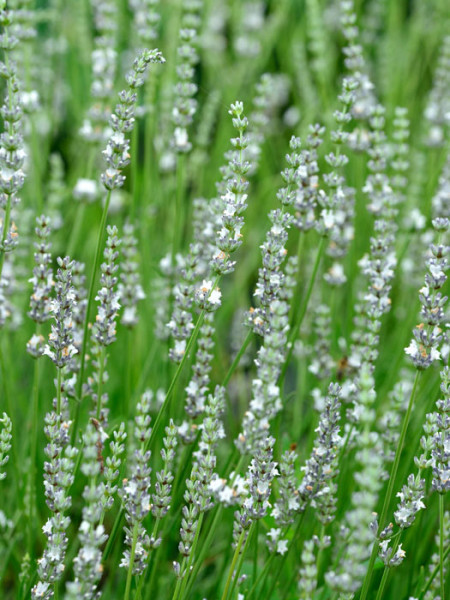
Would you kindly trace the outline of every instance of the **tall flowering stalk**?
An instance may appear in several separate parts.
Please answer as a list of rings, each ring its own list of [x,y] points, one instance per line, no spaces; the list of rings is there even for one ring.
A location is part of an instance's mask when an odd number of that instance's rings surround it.
[[[19,201],[19,194],[23,186],[25,178],[23,168],[26,155],[23,147],[22,126],[23,111],[20,96],[20,89],[16,66],[11,59],[11,53],[19,42],[18,38],[13,35],[12,28],[14,24],[13,17],[14,13],[6,9],[6,2],[2,0],[0,4],[0,25],[3,29],[0,38],[0,46],[3,51],[4,58],[0,65],[1,76],[6,80],[6,94],[0,112],[4,122],[4,129],[0,135],[0,208],[3,214],[0,224],[0,327],[4,324],[9,313],[6,307],[5,293],[7,284],[3,271],[6,254],[14,250],[18,242],[18,235],[16,226],[12,218],[12,211]]]
[[[50,357],[57,369],[56,390],[56,397],[53,401],[53,411],[46,414],[44,431],[49,442],[44,450],[48,460],[44,463],[44,483],[46,502],[51,514],[43,529],[48,541],[42,557],[38,562],[39,582],[32,588],[32,599],[58,597],[58,583],[63,575],[65,558],[68,542],[66,531],[70,523],[70,519],[66,514],[72,504],[69,490],[74,480],[74,460],[78,451],[70,446],[70,429],[71,423],[68,417],[67,399],[63,394],[63,370],[67,365],[76,350],[73,341],[72,329],[73,325],[72,317],[74,298],[72,283],[72,261],[67,257],[59,260],[55,288],[56,295],[50,306],[54,319],[48,343],[44,349],[44,354]]]
[[[439,344],[442,339],[440,325],[445,319],[443,308],[447,299],[440,291],[444,285],[447,279],[445,272],[448,268],[447,256],[449,247],[440,243],[440,239],[449,227],[449,219],[438,218],[432,222],[434,228],[439,235],[438,244],[430,244],[429,250],[430,255],[427,261],[428,271],[425,276],[425,285],[418,294],[422,304],[421,313],[423,320],[413,331],[413,340],[405,351],[412,361],[417,370],[414,384],[402,425],[401,432],[393,465],[391,470],[388,487],[384,500],[383,506],[376,534],[378,539],[385,528],[385,524],[390,501],[392,495],[401,455],[412,410],[419,378],[420,372],[428,367],[436,360],[440,359]],[[373,547],[361,594],[361,600],[365,600],[367,596],[378,549],[377,541]]]
[[[119,102],[116,106],[115,112],[111,115],[110,124],[112,132],[103,153],[107,166],[101,177],[102,182],[107,192],[98,234],[94,265],[91,276],[88,297],[81,352],[77,392],[79,398],[81,398],[84,375],[87,344],[87,334],[92,303],[93,304],[95,283],[100,262],[107,217],[112,191],[123,186],[126,177],[121,172],[130,162],[129,148],[130,144],[127,135],[133,129],[135,122],[135,115],[137,100],[137,90],[144,85],[144,76],[150,63],[164,63],[165,59],[158,50],[145,50],[134,60],[133,67],[126,77],[128,88],[119,93]],[[73,429],[76,430],[77,418]]]

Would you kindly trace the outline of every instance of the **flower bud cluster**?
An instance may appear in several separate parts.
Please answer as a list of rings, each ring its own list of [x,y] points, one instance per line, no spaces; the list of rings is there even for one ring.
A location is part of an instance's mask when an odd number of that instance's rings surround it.
[[[250,116],[249,143],[247,150],[247,157],[252,166],[249,174],[254,173],[258,167],[259,156],[266,136],[276,120],[276,109],[285,103],[289,92],[289,81],[285,75],[280,74],[264,73],[255,86],[255,93],[253,101],[254,109]]]
[[[192,376],[185,390],[186,395],[185,408],[187,414],[190,418],[191,422],[191,426],[187,425],[187,431],[184,432],[186,425],[178,430],[185,443],[194,441],[196,435],[192,425],[192,421],[198,417],[204,412],[207,398],[210,381],[211,361],[213,357],[212,353],[214,346],[214,325],[212,313],[206,313],[201,327],[199,332],[197,344],[198,347],[194,364],[192,368]]]
[[[165,429],[166,436],[163,441],[163,447],[161,454],[164,464],[163,469],[156,473],[155,491],[152,495],[152,504],[151,508],[152,514],[156,519],[162,519],[168,512],[170,507],[172,484],[174,478],[173,473],[173,469],[176,451],[177,441],[177,428],[171,419],[169,424]]]
[[[0,62],[0,74],[6,83],[6,93],[0,111],[4,124],[3,130],[0,136],[0,208],[4,213],[0,221],[0,257],[5,253],[12,251],[18,242],[18,236],[15,224],[11,220],[11,211],[19,201],[18,195],[24,184],[25,176],[23,169],[24,163],[26,157],[22,135],[23,115],[16,65],[10,60],[10,53],[15,48],[19,41],[11,32],[14,22],[14,11],[5,10],[3,5],[0,10],[0,26],[4,29],[0,37],[0,46],[4,53],[4,62]],[[2,273],[0,267],[0,278]]]
[[[116,106],[115,111],[111,116],[109,121],[112,131],[103,154],[107,164],[107,168],[102,174],[101,179],[105,188],[110,191],[123,186],[126,177],[121,172],[130,162],[129,148],[130,144],[126,136],[134,128],[137,97],[137,89],[144,85],[144,76],[150,63],[164,63],[165,59],[158,50],[145,50],[135,59],[131,71],[127,74],[126,79],[129,87],[119,93],[119,102]]]
[[[425,494],[425,480],[421,479],[419,475],[415,476],[410,474],[407,480],[407,484],[403,486],[401,491],[397,493],[397,496],[400,500],[398,504],[397,509],[394,513],[394,517],[397,524],[401,529],[405,529],[411,526],[415,519],[417,514],[420,510],[426,508],[422,500]]]
[[[312,355],[312,359],[309,364],[308,369],[318,380],[329,380],[334,366],[334,362],[331,353],[330,343],[331,335],[331,319],[329,306],[320,303],[314,310],[313,327],[313,331],[315,335],[315,341]]]
[[[242,243],[241,229],[244,222],[242,215],[247,207],[246,203],[248,183],[245,178],[250,166],[249,162],[244,159],[244,152],[248,145],[248,139],[244,134],[248,127],[248,120],[243,114],[244,107],[241,101],[232,104],[229,112],[232,116],[233,127],[238,131],[240,136],[231,140],[234,150],[229,156],[229,162],[224,171],[223,186],[225,190],[221,197],[222,205],[221,229],[217,233],[217,248],[211,261],[211,267],[214,272],[219,275],[231,273],[235,267],[235,261],[230,261],[230,255],[236,251]]]
[[[74,326],[73,329],[73,343],[79,353],[81,351],[83,336],[83,331],[87,306],[87,295],[85,269],[84,263],[73,261],[72,280],[75,294],[73,311],[72,313]],[[78,365],[73,365],[72,371],[78,371]]]
[[[276,524],[281,527],[287,527],[294,521],[294,517],[300,508],[298,486],[297,479],[295,473],[295,462],[297,458],[297,454],[293,451],[286,451],[281,457],[279,465],[279,476],[278,481],[279,495],[271,512],[271,516],[275,519]]]
[[[425,276],[425,286],[419,290],[419,298],[421,302],[421,316],[423,320],[413,331],[413,338],[410,344],[405,350],[416,367],[421,370],[428,368],[434,361],[440,359],[439,345],[442,339],[440,326],[445,320],[444,307],[448,298],[442,295],[441,291],[447,279],[446,272],[448,265],[447,255],[449,250],[448,246],[439,242],[435,244],[429,244],[429,256],[426,261],[428,271]],[[449,227],[449,218],[433,220],[433,228],[439,233],[440,239]]]
[[[160,0],[129,0],[129,5],[133,13],[133,29],[136,33],[138,40],[137,45],[144,49],[153,40],[158,39],[158,28],[161,18],[157,10]]]
[[[87,477],[88,482],[83,491],[83,498],[85,502],[82,512],[82,519],[79,529],[78,535],[80,542],[80,548],[77,555],[74,559],[74,581],[67,582],[67,597],[72,600],[79,598],[95,598],[97,584],[100,580],[103,570],[101,561],[102,557],[101,547],[107,538],[104,527],[101,523],[103,511],[101,501],[104,491],[104,483],[97,481],[104,468],[102,454],[104,433],[91,421],[88,425],[83,436],[83,458],[81,464],[81,471]]]
[[[198,44],[198,34],[201,24],[201,14],[203,7],[203,0],[183,0],[182,7],[181,28],[179,32],[178,63],[176,68],[177,82],[174,87],[174,104],[171,117],[175,128],[172,140],[172,146],[177,153],[188,153],[192,147],[188,135],[188,128],[192,123],[197,107],[197,102],[194,97],[197,92],[197,86],[194,82],[195,66],[199,60],[196,48]]]
[[[221,417],[224,409],[224,403],[225,389],[217,385],[213,395],[210,395],[205,410],[205,416],[200,427],[200,438],[198,451],[194,452],[194,459],[190,477],[186,482],[186,490],[183,498],[187,504],[183,506],[180,533],[181,540],[178,547],[180,553],[185,559],[190,556],[201,513],[208,511],[213,505],[211,485],[216,465],[215,446],[225,435],[221,421]]]
[[[6,413],[2,413],[4,414],[0,420],[1,427],[0,436],[0,468],[3,468],[9,460],[9,456],[8,454],[11,448],[12,430],[12,424],[11,420]],[[6,478],[6,473],[0,471],[0,481]]]
[[[318,155],[317,151],[323,141],[323,136],[325,132],[325,128],[316,123],[310,126],[306,142],[306,148],[300,152],[296,152],[300,146],[300,140],[292,137],[290,146],[293,153],[287,157],[290,167],[284,173],[284,178],[288,186],[292,183],[296,183],[296,190],[287,194],[281,190],[278,196],[283,205],[289,203],[294,207],[294,226],[304,233],[317,225],[316,209],[325,192],[319,189],[319,176]]]
[[[121,267],[120,281],[118,290],[121,303],[124,308],[121,320],[122,324],[130,328],[135,326],[138,322],[137,311],[137,303],[145,298],[145,294],[140,283],[139,268],[137,260],[137,240],[134,235],[134,227],[130,224],[125,224],[122,242],[122,251],[123,259]]]
[[[269,497],[270,498],[272,482],[278,474],[277,463],[273,461],[273,447],[276,441],[273,437],[266,435],[265,440],[255,452],[248,469],[247,481],[248,495],[244,500],[239,511],[235,511],[235,516],[233,528],[233,546],[235,549],[243,532],[248,536],[248,530],[253,522],[265,517],[270,507]]]
[[[34,243],[35,248],[34,259],[35,265],[33,269],[33,276],[30,280],[33,286],[33,290],[30,299],[30,310],[28,313],[29,317],[39,324],[43,323],[49,319],[51,315],[51,296],[53,285],[53,270],[51,266],[52,260],[50,250],[52,244],[48,241],[51,231],[50,222],[49,218],[42,215],[36,219],[37,226],[34,230],[39,241]],[[43,336],[36,332],[27,343],[27,351],[35,358],[42,356],[44,349],[44,340]]]
[[[385,566],[390,568],[398,566],[402,563],[407,553],[402,549],[402,544],[399,544],[397,548],[395,549],[389,546],[389,538],[380,542],[379,547],[379,556],[383,562]]]
[[[266,6],[264,2],[260,0],[246,0],[238,5],[239,13],[239,17],[237,34],[234,40],[234,49],[237,54],[245,59],[254,58],[260,54],[262,47],[262,37],[265,30],[265,12]]]
[[[346,67],[350,73],[351,80],[355,82],[355,99],[351,110],[353,118],[363,120],[370,116],[375,103],[375,99],[373,91],[374,87],[365,71],[366,67],[363,55],[363,49],[360,43],[358,43],[359,33],[359,29],[356,23],[356,14],[353,0],[344,0],[340,5],[341,12],[340,17],[340,23],[342,32],[347,44],[343,51],[345,58],[344,62]]]
[[[36,226],[35,231],[38,241],[33,244],[36,250],[34,254],[35,267],[33,269],[33,276],[30,280],[33,286],[33,291],[30,300],[30,310],[28,316],[37,323],[43,323],[49,319],[51,315],[50,300],[53,284],[53,271],[51,265],[52,259],[50,251],[52,245],[48,240],[51,233],[50,219],[43,215],[36,219]]]
[[[431,146],[441,146],[445,145],[446,135],[450,126],[450,36],[448,33],[443,40],[437,66],[434,74],[433,83],[424,117],[429,121],[430,125],[427,142]]]
[[[302,469],[304,475],[298,490],[300,498],[301,510],[305,510],[306,506],[309,502],[317,509],[319,516],[326,517],[325,523],[328,519],[330,496],[335,492],[333,480],[339,473],[337,464],[338,454],[341,443],[341,438],[339,434],[340,406],[340,399],[341,387],[336,384],[330,384],[324,408],[320,415],[319,424],[316,430],[317,435],[311,455]]]
[[[92,335],[98,343],[103,346],[107,346],[114,342],[116,338],[116,320],[120,306],[119,300],[120,295],[117,289],[118,278],[116,275],[118,268],[117,260],[119,253],[117,250],[121,243],[117,235],[118,231],[116,226],[107,226],[107,239],[104,254],[105,261],[101,265],[101,287],[95,299],[99,304],[95,323],[92,329]]]
[[[199,248],[198,244],[191,244],[189,253],[184,257],[177,255],[178,267],[178,280],[173,289],[173,309],[171,319],[167,324],[170,333],[174,340],[174,347],[169,350],[169,356],[173,361],[177,363],[181,362],[185,352],[187,342],[194,328],[192,310],[195,298],[194,295],[195,284],[198,280],[197,267],[198,261],[197,256]],[[208,282],[204,282],[205,296],[210,289]]]
[[[151,510],[151,501],[150,490],[151,482],[150,477],[151,469],[149,465],[151,452],[145,449],[151,434],[149,410],[150,412],[150,398],[144,394],[137,406],[137,414],[135,418],[134,438],[139,445],[132,457],[128,479],[124,479],[122,488],[119,492],[125,512],[125,517],[127,524],[125,528],[125,545],[129,548],[124,550],[120,566],[128,569],[130,562],[132,549],[134,545],[134,561],[132,567],[133,574],[140,575],[144,572],[147,562],[148,555],[151,545],[151,541],[142,523]]]
[[[304,542],[301,558],[302,562],[302,566],[299,571],[300,578],[299,581],[299,600],[308,600],[313,597],[317,587],[318,569],[316,559],[314,552],[314,540],[311,539]]]
[[[272,226],[267,233],[266,238],[261,246],[262,254],[262,266],[258,273],[258,280],[254,294],[259,301],[259,307],[250,309],[247,319],[248,323],[255,333],[263,336],[270,327],[271,313],[271,306],[274,301],[283,295],[285,287],[285,277],[281,268],[287,254],[285,246],[288,238],[288,229],[293,220],[290,214],[278,209],[270,212],[269,216]]]
[[[432,483],[432,488],[440,494],[444,494],[450,490],[450,370],[447,365],[441,372],[441,384],[440,389],[444,397],[436,402],[437,410],[434,416],[436,421],[435,430],[432,440],[432,447],[431,451],[433,476]]]
[[[408,112],[406,108],[396,107],[394,116],[393,125],[394,129],[392,134],[393,142],[391,149],[392,154],[390,161],[393,172],[391,179],[391,186],[396,193],[398,202],[403,202],[405,198],[404,191],[408,182],[406,174],[410,166],[408,157],[410,150],[408,143],[409,133],[409,127]]]
[[[50,303],[50,310],[56,323],[51,325],[51,332],[49,336],[49,343],[45,345],[43,353],[48,356],[58,368],[62,368],[68,364],[77,351],[73,341],[73,311],[75,304],[75,294],[72,282],[73,261],[68,257],[62,258],[58,257],[57,261],[59,266],[56,276],[55,292],[56,296]]]
[[[283,299],[273,301],[270,307],[270,316],[269,325],[265,333],[263,344],[259,350],[255,363],[257,367],[257,374],[252,383],[252,397],[249,408],[244,415],[242,423],[242,431],[235,442],[240,452],[254,454],[257,449],[264,444],[268,434],[270,422],[282,408],[279,386],[277,384],[286,353],[287,337],[289,329],[289,303]]]
[[[326,575],[326,580],[332,589],[345,593],[354,593],[360,586],[366,571],[365,562],[369,557],[373,535],[369,527],[378,501],[378,496],[384,480],[380,475],[383,471],[383,457],[381,451],[381,438],[374,429],[376,397],[375,384],[371,367],[368,362],[364,362],[361,367],[358,383],[358,415],[357,420],[360,427],[358,434],[358,446],[354,458],[355,466],[354,479],[356,484],[349,503],[349,508],[345,514],[338,544],[340,555],[340,560],[335,570],[329,571]]]
[[[70,428],[71,422],[66,419],[67,407],[67,402],[64,398],[61,412],[56,410],[46,415],[44,431],[48,441],[44,451],[48,460],[44,464],[44,483],[46,502],[52,514],[43,527],[43,531],[47,538],[47,545],[44,551],[42,558],[38,560],[38,572],[39,580],[31,592],[32,600],[43,598],[47,599],[53,596],[52,584],[58,581],[62,578],[64,570],[64,563],[68,542],[66,531],[70,523],[70,518],[64,514],[71,508],[71,499],[69,492],[74,480],[74,471],[77,449],[70,446]]]
[[[107,125],[110,114],[110,107],[112,100],[118,62],[116,53],[118,22],[118,10],[116,4],[107,0],[93,0],[92,5],[96,35],[94,39],[94,47],[91,54],[92,70],[91,96],[94,100],[83,123],[80,133],[85,140],[94,143],[99,143],[104,141],[107,134]],[[96,182],[92,180],[85,180],[90,186],[93,193],[88,193],[86,197],[96,197],[95,190]]]

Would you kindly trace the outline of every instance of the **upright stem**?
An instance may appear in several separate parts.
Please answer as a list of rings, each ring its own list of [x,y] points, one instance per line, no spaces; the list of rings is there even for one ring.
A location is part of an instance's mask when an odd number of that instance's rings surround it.
[[[240,553],[247,531],[243,530],[239,538],[237,546],[235,550],[230,568],[224,590],[222,596],[222,600],[227,600],[228,596],[228,592],[232,582],[234,572]],[[247,540],[249,533],[248,531]]]
[[[394,486],[403,447],[413,406],[421,371],[417,370],[406,413],[404,417],[400,436],[396,451],[394,462],[391,471],[387,491],[384,497],[384,501],[376,539],[374,543],[362,589],[360,600],[366,600],[370,585],[372,575],[378,552],[378,539],[379,535],[383,529],[386,519]]]
[[[288,342],[288,349],[282,372],[280,377],[280,381],[283,381],[290,361],[295,343],[299,333],[300,328],[306,313],[318,271],[326,243],[326,239],[323,235],[320,240],[319,246],[317,251],[312,273],[309,282],[306,294],[300,309],[294,321],[290,334]]]
[[[35,359],[34,366],[33,389],[33,405],[32,416],[30,450],[30,489],[29,512],[29,546],[28,551],[31,557],[33,556],[34,542],[34,518],[36,507],[35,491],[36,487],[36,466],[37,444],[38,417],[39,413],[39,359]],[[39,323],[37,326],[36,334],[39,335],[40,329]]]
[[[82,389],[84,376],[88,334],[88,328],[90,315],[94,298],[94,293],[96,280],[101,258],[107,217],[111,196],[111,190],[109,190],[106,197],[98,233],[94,265],[91,275],[86,311],[80,360],[80,370],[78,375],[77,388],[77,394],[79,402],[76,404],[72,437],[75,441],[77,430],[80,406],[82,398]]]

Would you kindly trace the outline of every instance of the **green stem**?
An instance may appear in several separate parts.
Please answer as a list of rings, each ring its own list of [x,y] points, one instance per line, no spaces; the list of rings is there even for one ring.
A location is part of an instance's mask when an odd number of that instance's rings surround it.
[[[133,529],[132,544],[127,575],[126,586],[124,600],[129,600],[131,588],[133,567],[134,563],[135,554],[137,541],[138,529],[138,525],[139,524],[135,523]]]
[[[440,594],[442,599],[445,598],[445,590],[444,567],[444,494],[440,492],[439,497],[439,510],[440,532],[439,555],[440,559],[439,563],[440,571]]]
[[[83,338],[80,359],[80,369],[77,384],[77,394],[79,402],[75,405],[75,412],[72,436],[72,441],[76,440],[80,406],[82,398],[82,388],[83,384],[88,336],[88,330],[90,315],[94,298],[94,293],[96,280],[101,258],[107,217],[111,196],[111,190],[109,190],[106,197],[98,233],[94,265],[91,275],[83,333]]]
[[[435,566],[428,579],[426,584],[423,587],[421,591],[419,596],[419,600],[422,600],[429,589],[435,578],[437,574],[440,569],[441,562],[443,563],[450,553],[450,544],[444,553],[442,557],[442,562],[440,559],[439,563]]]
[[[61,412],[61,397],[62,377],[62,369],[58,367],[57,368],[57,404],[56,411],[59,416]]]
[[[196,549],[198,542],[203,521],[204,517],[204,511],[200,515],[199,520],[197,526],[196,532],[192,546],[186,570],[184,575],[182,578],[182,583],[180,591],[180,596],[181,600],[183,600],[185,594],[186,586],[190,577],[190,573],[195,554]]]
[[[37,444],[38,417],[39,413],[39,359],[35,359],[33,383],[33,402],[30,449],[30,489],[29,512],[29,544],[28,551],[31,558],[34,554],[34,517],[36,510],[36,466]],[[36,334],[39,335],[41,325],[37,324]]]
[[[240,552],[246,536],[246,532],[247,531],[243,530],[239,538],[237,546],[235,550],[230,568],[224,590],[222,596],[221,600],[227,600],[228,596],[228,592],[231,585],[233,579],[233,575],[240,555]],[[248,539],[249,532],[246,538]],[[236,577],[239,575],[236,573]]]
[[[319,246],[317,251],[312,273],[309,282],[306,294],[303,302],[292,327],[291,330],[288,342],[288,350],[280,378],[280,382],[284,380],[297,337],[308,307],[314,285],[317,275],[321,260],[326,244],[326,239],[323,235],[320,240]]]
[[[414,401],[420,376],[420,371],[417,371],[416,374],[407,409],[403,421],[399,440],[397,447],[395,456],[389,479],[387,491],[384,497],[384,501],[377,534],[377,539],[383,529],[386,519],[393,490],[406,435]],[[360,600],[366,600],[370,585],[372,575],[378,552],[378,541],[376,540],[373,546],[368,567],[363,584]]]
[[[239,351],[233,361],[224,379],[223,383],[223,387],[227,386],[233,374],[246,350],[252,339],[253,335],[253,331],[250,329]]]
[[[261,582],[265,583],[269,570],[275,558],[275,553],[271,553],[269,558],[266,562],[261,572],[247,595],[246,600],[250,600],[257,588]]]

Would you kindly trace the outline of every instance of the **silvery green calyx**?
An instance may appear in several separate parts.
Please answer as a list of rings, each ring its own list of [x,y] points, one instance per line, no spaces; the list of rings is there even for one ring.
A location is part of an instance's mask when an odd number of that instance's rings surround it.
[[[67,583],[67,599],[82,598],[88,600],[96,597],[96,587],[102,575],[102,554],[101,547],[107,538],[102,521],[103,506],[100,501],[104,492],[104,483],[99,481],[104,467],[102,453],[103,442],[102,438],[104,434],[90,421],[83,436],[83,457],[81,463],[81,470],[88,480],[83,492],[83,498],[85,502],[82,513],[82,518],[78,533],[80,548],[77,555],[74,559],[74,580]]]
[[[300,151],[300,139],[292,137],[290,142],[291,154],[286,157],[289,167],[281,174],[287,185],[277,196],[283,205],[292,205],[294,209],[294,226],[302,232],[308,231],[317,224],[317,210],[318,204],[324,193],[320,188],[319,183],[318,149],[323,142],[323,136],[325,132],[325,128],[316,123],[310,126],[305,149]],[[293,191],[292,184],[296,184]]]
[[[235,512],[235,516],[233,528],[233,547],[236,548],[241,535],[244,534],[244,539],[247,537],[249,528],[255,520],[263,519],[269,511],[270,505],[269,498],[270,498],[272,482],[278,474],[277,463],[273,461],[273,448],[275,441],[273,437],[266,435],[265,439],[261,442],[260,446],[256,449],[247,471],[246,486],[248,489],[248,494],[243,500],[242,504],[239,510]]]
[[[270,515],[275,519],[276,525],[283,528],[290,525],[294,520],[294,518],[300,507],[297,477],[295,473],[295,462],[297,458],[296,452],[292,451],[285,451],[281,457],[279,465],[279,475],[278,480],[279,495],[275,502]]]
[[[194,82],[194,68],[199,60],[196,48],[198,41],[198,33],[201,23],[201,13],[203,6],[203,0],[183,0],[181,6],[182,11],[181,26],[179,32],[178,63],[176,68],[177,82],[174,87],[174,104],[171,117],[174,126],[174,130],[171,144],[176,153],[188,153],[192,147],[188,134],[188,128],[192,123],[197,107],[197,102],[194,97],[197,92],[197,86]]]
[[[116,274],[119,267],[117,263],[117,259],[119,255],[118,249],[122,242],[118,237],[118,231],[116,226],[107,226],[107,235],[108,235],[104,252],[104,257],[105,261],[101,264],[101,277],[100,279],[101,287],[95,299],[99,304],[95,322],[92,329],[92,335],[99,344],[106,347],[116,340],[116,320],[120,306],[119,299],[121,294],[117,290],[118,278]]]
[[[262,253],[262,265],[258,273],[258,280],[254,294],[260,305],[250,310],[248,316],[248,323],[255,333],[264,336],[265,331],[270,329],[271,315],[271,305],[280,295],[285,283],[285,277],[281,267],[287,255],[287,251],[285,247],[288,237],[288,229],[293,220],[290,214],[278,209],[270,212],[269,217],[272,224],[261,247]]]
[[[246,201],[247,197],[246,191],[248,187],[248,182],[245,177],[250,167],[249,163],[244,158],[244,152],[248,145],[248,140],[244,133],[248,127],[248,120],[243,114],[244,107],[242,102],[233,103],[229,112],[232,116],[233,127],[238,131],[239,136],[231,140],[233,150],[229,157],[229,164],[224,168],[223,193],[221,199],[222,207],[221,228],[217,233],[216,243],[217,249],[213,254],[211,262],[211,268],[216,274],[221,275],[231,273],[235,267],[235,261],[230,260],[230,256],[239,248],[242,243],[241,229],[244,221],[242,215],[247,207]]]
[[[7,414],[3,412],[3,415],[0,421],[1,428],[0,433],[0,468],[3,468],[9,460],[9,452],[11,448],[12,430],[12,424],[11,420]],[[0,480],[5,479],[6,473],[0,471]]]
[[[42,354],[49,356],[56,366],[60,369],[67,365],[77,351],[73,341],[73,320],[72,316],[75,300],[75,294],[72,282],[73,261],[68,257],[62,258],[58,257],[57,261],[58,265],[55,287],[55,297],[50,304],[50,310],[55,321],[51,326],[51,332],[47,343]]]
[[[263,344],[259,350],[255,361],[257,368],[256,376],[252,382],[252,397],[248,409],[245,413],[242,422],[242,430],[235,442],[242,455],[248,453],[253,455],[258,448],[265,444],[271,421],[281,409],[281,395],[278,381],[284,361],[286,352],[287,336],[289,329],[289,305],[285,299],[275,299],[270,306],[270,316],[269,327],[265,332]]]
[[[166,515],[170,508],[172,484],[174,478],[173,471],[175,456],[175,452],[177,444],[177,429],[172,419],[169,424],[165,429],[166,436],[163,441],[163,448],[161,451],[161,455],[164,462],[164,466],[162,470],[156,473],[155,491],[152,495],[152,499],[151,512],[155,519],[161,519]]]
[[[122,187],[125,180],[122,170],[129,164],[130,160],[129,150],[130,144],[126,136],[134,127],[138,88],[143,87],[145,74],[150,63],[164,63],[165,59],[158,50],[144,50],[134,61],[133,66],[126,78],[129,87],[119,93],[119,102],[116,106],[115,111],[111,116],[109,122],[112,132],[107,142],[106,148],[103,152],[107,167],[100,177],[105,188],[110,191]]]
[[[194,285],[198,278],[197,272],[198,254],[198,244],[191,244],[189,253],[184,257],[177,255],[177,262],[178,280],[173,289],[173,308],[171,320],[166,324],[174,341],[174,346],[169,351],[169,356],[173,361],[178,363],[182,360],[185,350],[187,342],[194,328],[192,309],[195,300],[193,296]]]
[[[52,586],[62,579],[65,567],[64,563],[68,544],[67,529],[70,523],[70,517],[65,514],[71,508],[71,499],[69,492],[74,480],[74,473],[75,459],[78,451],[70,446],[70,423],[67,419],[67,404],[65,398],[61,402],[62,412],[58,412],[57,403],[55,399],[56,410],[46,415],[44,429],[48,442],[44,451],[48,460],[44,463],[44,483],[46,502],[51,514],[43,528],[43,532],[47,538],[47,544],[42,556],[38,561],[38,582],[31,591],[31,597],[35,600],[39,598],[47,599],[53,597],[53,590]]]
[[[310,457],[302,468],[304,475],[298,488],[300,509],[304,510],[309,502],[316,508],[318,515],[324,517],[327,521],[328,505],[331,495],[335,492],[333,480],[339,473],[337,462],[339,449],[342,441],[339,434],[340,408],[340,399],[341,387],[336,384],[330,384],[325,404],[320,416],[313,449]]]
[[[421,310],[421,316],[423,320],[413,331],[413,339],[405,351],[417,368],[422,370],[427,368],[436,360],[440,358],[439,345],[442,339],[440,326],[445,320],[444,307],[448,298],[442,295],[441,291],[447,279],[448,262],[447,257],[449,247],[438,240],[437,244],[429,244],[429,255],[427,259],[427,272],[425,276],[425,286],[419,290],[419,297],[422,305]],[[449,229],[449,220],[445,218],[434,219],[432,224],[441,239]]]
[[[17,227],[12,219],[13,208],[19,203],[19,194],[24,184],[25,176],[23,168],[26,155],[23,147],[22,126],[23,113],[20,96],[20,90],[16,66],[11,57],[11,53],[20,41],[12,33],[14,13],[6,9],[6,3],[2,2],[0,6],[0,26],[3,30],[0,36],[0,47],[3,51],[3,59],[0,63],[0,74],[6,85],[5,97],[0,111],[3,121],[3,130],[0,136],[0,209],[2,213],[0,229],[0,281],[1,281],[5,258],[5,254],[12,251],[18,243]]]
[[[73,261],[72,278],[74,289],[75,298],[72,313],[74,325],[73,330],[73,342],[78,352],[81,350],[83,335],[83,328],[87,305],[87,295],[85,269],[84,263]],[[72,366],[72,369],[75,373],[78,369],[78,365],[76,361]]]
[[[53,270],[51,266],[52,257],[50,252],[51,244],[48,240],[51,232],[50,220],[46,216],[42,215],[36,219],[36,226],[35,231],[38,241],[34,243],[35,250],[34,257],[35,265],[33,269],[33,276],[30,281],[34,287],[30,299],[30,309],[28,313],[29,317],[38,324],[42,324],[51,317],[51,296],[53,289]],[[44,349],[43,344],[44,338],[36,331],[27,343],[27,350],[35,359],[42,355]]]
[[[432,489],[440,494],[444,494],[450,491],[450,370],[447,365],[441,372],[441,388],[442,398],[438,400],[436,404],[437,412],[434,413],[435,423],[435,430],[432,438],[431,461],[431,465],[433,474],[432,483]]]
[[[146,297],[140,282],[139,267],[137,260],[138,255],[137,250],[137,240],[134,234],[134,228],[131,224],[127,223],[124,228],[122,240],[122,254],[123,258],[121,266],[120,281],[118,289],[121,304],[124,308],[121,319],[121,323],[130,328],[135,326],[138,322],[137,309],[138,302]]]
[[[383,469],[383,459],[380,436],[374,429],[376,394],[374,387],[374,380],[369,362],[364,362],[361,367],[358,379],[358,427],[359,425],[357,450],[354,458],[355,466],[354,478],[356,486],[351,496],[350,505],[344,516],[343,523],[338,540],[338,547],[340,551],[340,560],[326,575],[326,580],[332,589],[345,593],[355,592],[360,586],[365,573],[365,566],[364,561],[369,557],[373,535],[369,527],[376,507],[380,490],[383,484],[383,478],[379,476]]]
[[[149,414],[150,408],[150,398],[144,394],[137,406],[137,413],[135,418],[134,435],[138,447],[134,451],[128,468],[129,470],[128,478],[123,480],[122,488],[119,492],[125,512],[126,525],[125,530],[125,544],[128,548],[123,553],[120,566],[129,568],[131,556],[133,556],[132,573],[141,575],[145,568],[152,541],[148,535],[143,524],[145,518],[151,510],[151,503],[150,488],[151,484],[150,475],[151,471],[150,462],[151,452],[144,449],[151,435],[150,418]]]
[[[193,466],[189,478],[186,482],[186,490],[184,496],[185,504],[182,509],[182,518],[180,532],[181,540],[178,547],[180,553],[186,560],[192,552],[194,538],[200,523],[201,515],[213,507],[211,484],[216,466],[215,448],[218,442],[225,435],[221,421],[221,417],[224,409],[224,400],[225,390],[218,385],[213,394],[209,396],[208,401],[205,407],[203,422],[199,425],[200,437],[198,449],[194,454]],[[176,562],[175,569],[180,569]]]

